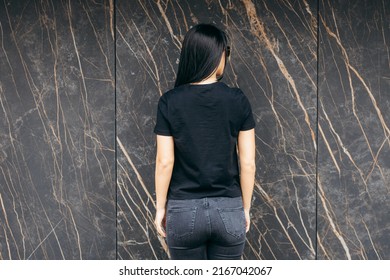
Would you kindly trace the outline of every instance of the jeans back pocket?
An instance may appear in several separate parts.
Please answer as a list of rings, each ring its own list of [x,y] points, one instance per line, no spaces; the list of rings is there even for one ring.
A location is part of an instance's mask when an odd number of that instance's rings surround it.
[[[245,225],[245,216],[243,207],[239,207],[237,208],[219,208],[218,211],[225,227],[226,232],[231,235],[237,238],[238,239],[245,235],[246,230]]]
[[[195,222],[197,207],[190,208],[168,208],[167,215],[167,234],[175,238],[184,238],[192,235],[194,231]]]

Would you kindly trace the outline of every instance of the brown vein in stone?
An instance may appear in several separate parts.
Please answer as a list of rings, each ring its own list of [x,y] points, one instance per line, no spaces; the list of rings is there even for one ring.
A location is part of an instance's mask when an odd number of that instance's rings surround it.
[[[151,243],[150,235],[148,231],[148,224],[147,219],[144,220],[146,221],[141,221],[142,216],[145,218],[142,211],[137,204],[133,199],[133,195],[129,192],[128,188],[124,187],[125,185],[124,183],[120,183],[118,179],[118,184],[120,193],[122,198],[126,205],[128,210],[130,211],[134,219],[139,226],[142,230],[144,234],[142,237],[147,238],[147,239],[146,243],[150,246],[149,247],[152,252],[155,259],[157,259],[157,255],[154,248]],[[124,247],[129,243],[133,243],[126,238],[126,240],[119,241],[118,244]],[[133,208],[129,203],[127,198],[127,196],[139,211],[136,213]],[[133,186],[133,190],[136,190],[135,186]],[[144,226],[143,222],[147,223]],[[134,238],[136,236],[130,236]],[[123,169],[124,169],[122,165],[121,167]]]
[[[56,142],[59,146],[60,151],[60,156],[61,158],[57,161],[56,154],[53,147],[53,155],[57,164],[57,168],[54,168],[54,171],[57,172],[62,173],[62,167],[63,157],[62,159],[63,151],[61,138],[60,131],[60,115],[61,107],[60,102],[59,87],[57,75],[58,55],[58,41],[56,21],[55,17],[51,24],[47,24],[49,17],[45,14],[44,16],[40,16],[40,20],[42,21],[46,28],[48,40],[53,54],[54,62],[53,68],[54,78],[54,84],[56,99],[56,125],[54,129],[53,125],[49,122],[49,126],[51,129],[52,133],[55,138]],[[55,40],[54,44],[52,43],[50,33],[50,29],[55,30],[54,34]],[[60,197],[62,197],[62,185],[60,185]],[[48,119],[47,115],[44,116]],[[54,7],[52,7],[52,8],[54,12]],[[55,190],[54,186],[52,190]]]
[[[272,209],[275,216],[275,217],[284,233],[285,237],[289,240],[289,242],[297,255],[300,259],[302,259],[296,246],[286,227],[279,216],[278,211],[277,209],[282,208],[280,205],[276,205],[276,204],[273,200],[265,191],[257,181],[255,181],[255,185],[265,199],[265,200],[269,205]]]
[[[14,40],[17,51],[19,56],[22,63],[23,68],[25,72],[26,80],[28,83],[31,92],[38,110],[38,114],[43,125],[43,127],[49,143],[52,144],[50,140],[49,142],[50,137],[45,125],[44,118],[48,119],[44,105],[42,101],[41,94],[38,89],[33,80],[31,74],[23,57],[21,51],[17,42],[15,33],[11,23],[10,17],[7,8],[6,11],[11,31],[11,35]],[[22,151],[21,150],[21,155],[22,159],[20,161],[18,158],[17,162],[27,162]],[[57,140],[60,138],[57,137],[52,125],[49,125],[50,129]],[[53,152],[54,158],[55,160],[55,154],[53,145],[49,145]],[[30,178],[31,185],[33,181],[31,177],[30,171],[28,169],[28,175]],[[58,165],[56,159],[55,161],[55,170]],[[17,157],[18,154],[15,148],[15,156]],[[45,211],[42,204],[41,204],[43,211]],[[36,189],[34,185],[33,187],[36,193]],[[13,139],[12,135],[10,133],[11,139]],[[17,248],[17,243],[15,243],[15,244]],[[48,218],[49,222],[50,224],[50,220]],[[38,233],[39,236],[39,230]],[[39,200],[39,195],[38,198]]]
[[[132,161],[124,146],[119,138],[117,136],[117,142],[121,151],[122,151],[131,167],[132,167],[141,185],[142,186],[145,193],[152,202],[154,207],[156,207],[154,200],[152,196],[148,190],[141,176],[136,167]]]
[[[308,0],[303,0],[303,2],[305,9],[310,16],[310,19],[311,21],[309,25],[312,35],[312,39],[313,37],[316,41],[317,39],[317,26],[318,24],[317,19],[317,15],[314,15],[310,8],[310,6],[307,1]],[[315,56],[318,54],[314,53]],[[319,11],[316,12],[319,13]]]
[[[298,212],[300,221],[303,228],[304,232],[306,236],[307,241],[303,238],[299,232],[299,230],[294,226],[296,233],[299,237],[301,240],[314,256],[316,252],[315,253],[315,248],[309,234],[306,226],[305,225],[301,209],[299,202],[300,201],[298,193],[298,189],[293,179],[292,182],[294,187],[295,195],[295,200],[296,208]],[[287,212],[286,215],[287,217]]]
[[[324,248],[324,244],[320,235],[317,232],[317,242],[318,246],[321,250],[324,255],[325,255],[325,259],[329,259],[330,260],[331,258],[328,253],[325,247]],[[325,234],[322,235],[326,236],[326,232]]]
[[[148,215],[147,214],[147,218],[144,213],[138,204],[134,199],[133,193],[129,191],[129,188],[125,187],[126,184],[118,179],[118,183],[119,189],[121,196],[127,207],[127,208],[131,213],[134,219],[144,233],[141,237],[147,239],[146,243],[148,244],[153,254],[155,259],[157,259],[157,255],[154,248],[151,243],[150,235],[148,229],[149,225],[153,225],[152,216],[149,209],[148,209],[136,187],[132,182],[128,173],[123,165],[119,164],[119,165],[122,170],[122,174],[126,175],[127,179],[131,183],[132,188],[136,193]],[[129,240],[123,231],[123,240],[118,243],[120,245],[125,248],[128,244],[133,243],[141,243],[134,240]],[[128,199],[130,199],[132,203],[138,211],[136,213],[133,208],[129,203]],[[131,222],[127,220],[128,225],[131,227]],[[131,236],[129,237],[135,238],[135,236]]]
[[[347,156],[350,161],[359,173],[361,178],[362,178],[363,182],[365,182],[364,175],[363,171],[357,166],[357,164],[353,158],[347,147],[343,142],[340,136],[336,131],[328,115],[323,107],[322,102],[321,105],[323,115],[327,121],[330,129],[337,140],[338,143],[342,149],[343,153]],[[365,184],[366,189],[367,188],[367,184]],[[324,139],[326,139],[325,135],[324,134]],[[322,127],[321,130],[322,132]]]
[[[4,216],[5,222],[10,233],[14,242],[16,243],[16,241],[12,233],[11,227],[10,227],[5,208],[2,197],[1,192],[0,193],[0,202]],[[7,248],[8,250],[8,255],[9,259],[12,259],[12,255],[11,252],[8,237],[7,230],[8,229],[4,228],[4,234],[6,241]]]
[[[115,86],[114,77],[113,77],[109,63],[108,57],[105,53],[102,44],[99,39],[99,35],[97,31],[96,30],[95,26],[92,22],[91,16],[90,15],[85,6],[83,4],[83,8],[96,38],[97,44],[98,47],[105,60],[105,62],[109,76],[109,78],[104,80],[111,82],[112,88],[116,87]],[[114,41],[114,34],[113,25],[113,12],[114,7],[112,5],[114,0],[110,0],[110,24],[111,28],[112,38]]]
[[[110,24],[110,28],[112,39],[113,40],[115,40],[115,36],[114,17],[115,6],[114,5],[114,0],[109,0],[109,4]]]
[[[142,49],[147,51],[146,52],[152,62],[151,66],[142,53],[136,52],[133,48],[131,44],[138,43],[138,40],[134,40],[134,37],[131,37],[130,43],[119,29],[116,30],[124,42],[137,59],[139,60],[141,65],[145,63],[146,67],[145,70],[153,77],[153,81],[157,87],[160,95],[162,95],[162,90],[160,80],[158,67],[151,50],[147,44],[138,28],[132,20],[131,20],[140,40],[142,43]],[[119,13],[123,19],[124,22],[126,22],[126,26],[129,32],[132,33],[132,29],[126,21],[124,16],[120,10]]]
[[[157,0],[156,4],[167,27],[171,37],[173,39],[172,42],[178,49],[181,49],[181,42],[179,38],[175,35],[169,20],[161,4],[161,0]]]
[[[386,34],[389,35],[389,28],[388,26],[386,30],[385,24],[382,24],[381,27],[382,34],[384,45],[386,49],[387,57],[388,67],[390,70],[390,57],[389,46],[387,43],[386,38]],[[386,8],[385,1],[387,0],[383,0],[382,3],[382,9],[385,15],[386,15]],[[381,21],[384,22],[385,22],[385,19],[384,19],[381,14]]]
[[[355,226],[353,224],[354,220],[353,222],[350,218],[346,219],[348,226],[352,229],[348,229],[349,233],[350,232],[352,231],[360,247],[354,244],[356,248],[355,250],[354,248],[355,253],[356,251],[359,252],[355,254],[360,254],[362,260],[363,259],[368,259],[367,254],[362,241],[362,238],[360,238]]]
[[[142,187],[143,191],[147,195],[148,199],[152,204],[154,208],[156,207],[155,202],[151,194],[145,184],[143,179],[130,157],[120,139],[117,136],[117,142],[120,149],[124,155],[127,161],[130,165],[133,171],[136,175],[138,181]],[[125,192],[132,201],[135,206],[139,208],[138,204],[133,201],[132,194],[127,190],[129,189],[122,187],[126,184],[123,183],[118,185],[121,187],[119,189],[124,200],[128,208],[132,213],[137,222],[144,231],[145,235],[148,239],[148,243],[156,259],[158,258],[151,243],[150,236],[148,232],[144,227],[137,214],[133,210],[129,204],[124,193]],[[148,215],[145,220],[145,221],[149,220],[149,223],[154,226],[154,219],[152,214],[139,193],[136,187],[132,186],[138,195]],[[159,238],[159,240],[166,253],[168,253],[167,245],[163,239]],[[121,174],[127,174],[125,168],[121,165],[120,165],[123,170]],[[139,213],[143,216],[143,212],[140,208]],[[130,182],[130,177],[128,174],[127,176]],[[125,245],[123,240],[121,245]]]
[[[25,257],[26,247],[26,236],[21,223],[21,218],[16,208],[17,202],[19,202],[18,195],[12,180],[12,176],[10,170],[8,169],[7,168],[9,181],[7,181],[7,177],[4,171],[3,167],[0,166],[1,172],[5,181],[6,181],[6,185],[8,189],[8,194],[12,197],[12,201],[13,213],[15,213],[17,223],[20,231],[22,247],[23,247],[23,258]],[[21,258],[21,254],[19,252],[19,247],[16,247],[17,254],[19,259]],[[3,205],[3,201],[1,201],[2,203],[1,204]],[[1,197],[1,193],[0,191],[0,195]]]
[[[368,236],[373,249],[377,257],[377,260],[381,260],[382,258],[379,253],[375,245],[370,232],[369,228],[363,218],[362,217],[362,222],[366,230],[367,234],[367,236]]]
[[[75,52],[79,68],[83,87],[84,92],[84,96],[82,93],[81,95],[85,111],[85,120],[88,120],[87,108],[88,100],[88,91],[86,86],[84,73],[83,68],[81,63],[80,54],[77,45],[73,26],[72,21],[72,16],[71,18],[72,13],[72,9],[71,0],[69,0],[68,5],[69,9],[67,14],[68,14],[69,27]]]
[[[79,259],[81,260],[83,259],[81,245],[80,235],[78,229],[76,222],[74,218],[73,212],[69,205],[67,205],[68,211],[70,215],[71,220],[73,224],[73,228],[76,234],[77,245],[79,252]]]
[[[241,0],[245,6],[248,17],[250,22],[251,30],[255,37],[259,38],[259,41],[264,42],[268,50],[269,50],[276,61],[281,72],[286,79],[290,85],[294,93],[299,106],[302,110],[305,118],[305,121],[309,129],[313,145],[316,150],[317,148],[315,131],[312,128],[310,122],[309,116],[302,102],[294,81],[283,62],[277,54],[275,50],[275,46],[268,37],[262,22],[260,20],[257,15],[255,6],[251,0]]]
[[[51,231],[46,235],[32,252],[27,258],[28,261],[41,246],[47,239],[55,230],[60,224],[63,220],[63,218],[53,227],[52,227]]]
[[[76,43],[77,30],[73,28],[71,20],[71,1],[63,7],[70,22],[70,32],[78,63],[81,76],[81,97],[83,101],[85,118],[78,116],[84,125],[84,144],[80,150],[85,152],[83,157],[66,121],[60,98],[60,83],[62,66],[60,58],[58,33],[54,6],[52,0],[34,5],[38,16],[35,24],[20,36],[17,27],[11,20],[13,15],[9,15],[7,5],[4,5],[10,29],[10,36],[16,50],[16,61],[19,57],[22,69],[18,79],[25,77],[27,85],[24,95],[31,94],[33,100],[31,108],[15,121],[11,120],[12,112],[7,103],[6,96],[0,83],[0,102],[2,110],[7,118],[6,123],[9,128],[9,136],[11,153],[7,159],[10,167],[0,169],[6,183],[8,197],[4,201],[8,217],[14,221],[12,234],[21,239],[17,242],[13,241],[8,231],[8,244],[14,253],[10,258],[27,258],[26,251],[29,251],[29,257],[33,256],[37,251],[41,249],[41,258],[51,257],[48,248],[54,245],[45,243],[49,236],[54,236],[59,248],[60,256],[65,258],[60,239],[55,230],[60,224],[53,225],[51,218],[57,214],[62,215],[62,220],[70,222],[65,224],[64,233],[72,244],[78,247],[80,258],[82,258],[82,234],[81,227],[76,222],[79,217],[87,219],[93,219],[92,204],[101,207],[91,199],[91,195],[84,190],[90,179],[91,170],[87,160],[89,156],[89,149],[96,158],[100,169],[104,174],[104,160],[100,161],[97,151],[108,150],[94,133],[94,128],[89,123],[89,117],[94,123],[94,115],[90,115],[87,88],[82,63],[83,56]],[[35,112],[42,127],[43,133],[38,135],[32,130],[32,143],[43,140],[47,144],[48,154],[43,151],[38,151],[33,155],[42,160],[42,166],[47,170],[52,189],[48,191],[47,198],[57,203],[58,208],[48,215],[48,204],[42,202],[40,192],[41,186],[34,185],[35,166],[29,165],[30,151],[23,146],[23,139],[17,139],[16,128],[26,117]],[[34,63],[30,63],[23,52],[23,38],[33,32],[40,32],[49,47],[49,55],[53,59],[52,72],[40,86],[40,77],[33,78]],[[79,191],[79,203],[88,205],[86,211],[79,212],[78,206],[73,204],[63,191],[64,183],[64,156],[66,149],[69,153],[70,161],[68,166],[73,169],[77,184],[75,197]],[[98,46],[106,60],[106,64],[110,73],[110,83],[112,79],[107,57],[104,52],[95,27],[92,22],[89,9],[82,5],[96,37]],[[1,45],[10,68],[11,75],[17,96],[20,85],[16,85],[14,80],[15,74],[3,44],[3,34],[1,34]],[[50,104],[45,103],[47,96],[52,96],[54,102]],[[45,217],[50,228],[50,234],[46,233]],[[24,21],[22,16],[16,25]],[[76,240],[72,240],[71,234],[74,234]],[[109,176],[104,176],[104,180],[108,180]],[[33,244],[38,239],[39,245]],[[91,221],[94,226],[98,226],[95,222]],[[42,29],[36,31],[37,26]],[[65,96],[69,97],[65,90]],[[54,111],[54,117],[50,116]],[[52,11],[54,16],[49,15]]]
[[[348,260],[351,260],[351,256],[349,250],[349,248],[340,230],[338,229],[337,224],[332,217],[332,215],[329,208],[328,207],[326,199],[326,196],[319,178],[318,179],[318,183],[319,197],[328,221],[330,225],[332,231],[336,237],[339,241],[343,249]]]
[[[152,24],[156,30],[157,28],[157,27],[155,23],[155,18],[150,15],[149,12],[150,14],[150,9],[147,8],[145,4],[146,4],[144,0],[138,0],[138,3],[142,8],[149,20],[148,22]]]
[[[325,135],[321,125],[318,124],[318,126],[320,134],[321,135],[326,147],[329,154],[338,172],[339,176],[341,175],[341,171],[336,159],[334,156],[333,152],[329,143]]]
[[[385,138],[389,139],[390,130],[385,121],[382,113],[372,92],[368,86],[363,78],[354,66],[350,62],[348,54],[346,50],[341,41],[340,36],[338,33],[338,29],[336,20],[333,8],[332,10],[332,14],[336,29],[337,34],[330,29],[327,25],[324,19],[321,16],[321,21],[328,35],[334,39],[339,47],[341,51],[347,71],[350,88],[351,92],[352,106],[353,113],[357,121],[361,131],[366,141],[367,146],[374,160],[375,156],[372,150],[371,146],[356,110],[356,106],[355,97],[356,93],[352,81],[352,77],[351,72],[356,76],[363,86],[373,106],[384,132]],[[363,177],[363,181],[366,182],[366,178]],[[390,144],[390,140],[387,140],[389,144]],[[380,168],[380,166],[377,167]]]
[[[364,182],[367,184],[367,182],[375,168],[375,166],[377,166],[382,176],[382,178],[386,178],[385,174],[384,174],[382,169],[379,165],[378,162],[378,158],[380,154],[386,143],[388,143],[389,139],[389,136],[387,136],[387,138],[382,141],[382,143],[373,159],[371,166],[371,168],[366,177]],[[384,185],[388,190],[390,193],[390,185],[388,184],[384,184]]]
[[[10,69],[11,69],[11,73],[13,73],[13,69],[6,51],[4,45],[4,38],[3,29],[1,21],[0,22],[0,29],[1,41],[1,45],[3,52],[8,64]]]
[[[270,11],[266,5],[267,10],[271,13],[271,14],[274,20],[274,21],[279,28],[279,29],[282,33],[291,51],[291,52],[298,62],[306,75],[306,76],[311,83],[313,87],[313,88],[317,88],[316,82],[313,80],[311,76],[307,70],[305,65],[301,59],[299,57],[295,51],[289,39],[289,38],[284,30],[284,29],[279,22],[278,18],[275,15],[271,10]],[[284,67],[286,70],[286,71],[288,70]],[[315,54],[314,54],[315,56],[317,55]]]

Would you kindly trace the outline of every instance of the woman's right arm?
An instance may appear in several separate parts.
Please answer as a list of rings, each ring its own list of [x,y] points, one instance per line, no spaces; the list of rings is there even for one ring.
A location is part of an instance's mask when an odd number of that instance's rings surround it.
[[[174,162],[174,142],[173,137],[167,136],[157,135],[157,153],[156,160],[155,177],[156,199],[156,212],[155,223],[157,230],[160,235],[164,237],[166,236],[164,228],[165,211],[166,207],[167,197],[168,190],[172,174]]]
[[[255,154],[256,150],[255,145],[255,132],[254,128],[252,129],[239,132],[238,139],[238,150],[240,165],[240,181],[243,201],[243,205],[245,214],[246,222],[246,230],[248,233],[250,226],[250,213],[251,203],[254,186],[254,181],[256,168],[255,161]]]

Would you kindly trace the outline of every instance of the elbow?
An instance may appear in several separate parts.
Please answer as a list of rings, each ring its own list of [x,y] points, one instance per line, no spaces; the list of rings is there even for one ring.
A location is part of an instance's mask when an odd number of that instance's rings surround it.
[[[249,161],[244,161],[240,162],[240,165],[242,172],[246,172],[255,173],[256,171],[256,165],[255,160],[247,160]]]
[[[174,158],[157,158],[156,160],[156,164],[158,169],[171,169],[173,167],[174,163]]]

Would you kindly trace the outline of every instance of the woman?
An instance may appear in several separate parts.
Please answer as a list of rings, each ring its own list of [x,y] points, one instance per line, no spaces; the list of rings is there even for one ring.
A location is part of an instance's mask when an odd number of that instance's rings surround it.
[[[162,237],[166,237],[171,259],[240,259],[245,245],[245,235],[250,226],[250,210],[255,171],[255,125],[249,101],[239,88],[231,88],[219,81],[223,75],[226,61],[230,53],[226,34],[215,26],[207,24],[198,24],[188,31],[183,42],[175,87],[161,96],[158,105],[156,125],[154,131],[157,135],[157,150],[155,179],[156,191],[156,211],[155,224],[158,232]],[[164,228],[166,222],[166,232]]]

